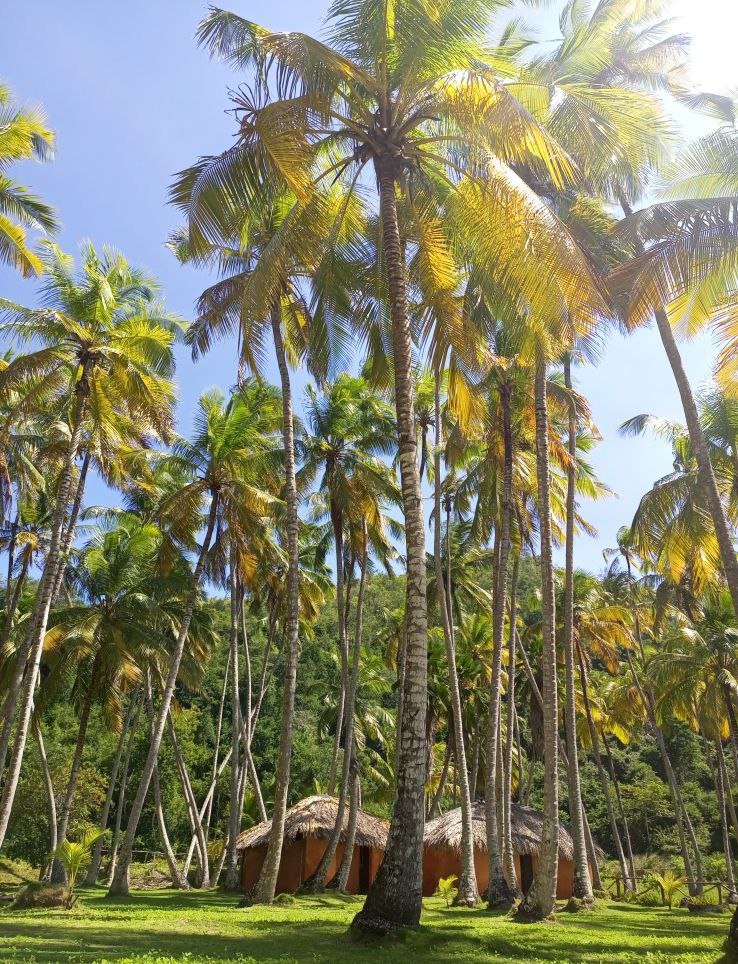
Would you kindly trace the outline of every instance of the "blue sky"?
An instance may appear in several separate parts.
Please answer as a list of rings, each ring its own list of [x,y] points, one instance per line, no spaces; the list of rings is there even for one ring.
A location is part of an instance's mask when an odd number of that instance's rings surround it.
[[[179,266],[163,244],[178,219],[165,201],[172,175],[202,154],[218,152],[229,144],[233,133],[227,92],[240,78],[196,49],[193,37],[206,5],[198,0],[126,0],[125,4],[86,0],[5,0],[0,35],[0,76],[26,102],[42,102],[57,133],[57,157],[52,165],[26,165],[16,174],[58,209],[63,225],[59,243],[71,251],[83,237],[118,247],[132,262],[146,267],[162,284],[168,306],[184,318],[192,317],[193,303],[207,281],[201,272]],[[600,365],[577,373],[579,387],[589,399],[603,439],[593,457],[596,469],[619,497],[583,509],[601,535],[579,540],[576,564],[595,571],[602,567],[601,548],[612,545],[617,527],[630,521],[641,494],[672,467],[668,446],[651,440],[622,440],[616,427],[633,415],[645,411],[681,420],[679,399],[655,331],[647,330],[627,339],[613,335]],[[738,23],[733,0],[674,0],[674,13],[684,15],[686,27],[696,35],[695,78],[706,87],[738,86],[738,76],[729,45]],[[183,349],[178,357],[179,431],[188,432],[197,396],[215,384],[227,389],[235,374],[234,346],[223,342],[195,366]],[[273,3],[233,0],[231,7],[240,14],[274,28],[317,31],[328,0],[277,0]],[[684,347],[685,363],[695,386],[709,378],[712,350],[707,338]],[[32,305],[34,285],[0,267],[0,294]],[[528,13],[539,19],[539,36],[555,38],[555,17]],[[90,501],[106,497],[93,485]],[[305,381],[296,378],[298,394]]]

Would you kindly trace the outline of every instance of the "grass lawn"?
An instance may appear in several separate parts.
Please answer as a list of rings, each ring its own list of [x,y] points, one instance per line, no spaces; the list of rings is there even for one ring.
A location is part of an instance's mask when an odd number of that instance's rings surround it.
[[[487,959],[509,962],[586,962],[590,964],[687,964],[723,961],[723,946],[730,918],[727,913],[714,917],[696,917],[683,910],[652,909],[612,903],[600,905],[593,913],[559,914],[555,923],[522,925],[484,911],[447,909],[439,899],[426,900],[422,927],[401,941],[370,948],[346,943],[345,928],[361,905],[360,898],[306,897],[270,908],[238,909],[236,897],[215,892],[180,894],[170,890],[139,892],[129,898],[106,899],[102,889],[84,890],[74,910],[0,911],[0,960],[20,962],[142,962],[162,964],[226,961],[268,964],[299,962],[382,964],[389,962],[449,962]]]

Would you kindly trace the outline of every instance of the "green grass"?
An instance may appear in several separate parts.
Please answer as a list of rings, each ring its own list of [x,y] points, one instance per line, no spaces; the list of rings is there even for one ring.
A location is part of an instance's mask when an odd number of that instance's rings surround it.
[[[696,917],[683,910],[652,909],[612,903],[599,905],[594,911],[577,914],[560,913],[554,923],[523,925],[481,910],[446,909],[439,899],[427,900],[421,928],[399,941],[375,947],[350,945],[345,938],[346,928],[361,904],[361,898],[307,897],[270,908],[237,908],[237,897],[212,892],[181,894],[171,891],[138,892],[129,898],[106,899],[102,889],[82,891],[80,901],[72,911],[0,911],[0,960],[19,962],[142,962],[160,964],[230,961],[242,964],[291,964],[295,962],[324,962],[330,964],[390,964],[394,962],[458,962],[485,959],[524,964],[556,961],[601,964],[711,964],[721,960],[730,916]]]

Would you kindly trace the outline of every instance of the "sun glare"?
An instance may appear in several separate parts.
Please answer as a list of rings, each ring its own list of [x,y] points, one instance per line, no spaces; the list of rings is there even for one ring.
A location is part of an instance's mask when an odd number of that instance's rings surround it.
[[[722,93],[738,90],[738,75],[734,47],[736,33],[738,29],[738,4],[733,0],[673,0],[673,15],[679,19],[679,28],[693,36],[692,59],[692,79],[701,89]]]

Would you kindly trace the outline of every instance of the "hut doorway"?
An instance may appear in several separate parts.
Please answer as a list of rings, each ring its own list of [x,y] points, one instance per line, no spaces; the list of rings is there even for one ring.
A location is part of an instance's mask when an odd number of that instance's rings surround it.
[[[371,851],[369,847],[361,846],[359,850],[359,893],[364,894],[368,892],[371,882]]]
[[[532,885],[534,877],[533,864],[533,860],[531,855],[520,855],[521,890],[525,896]]]

